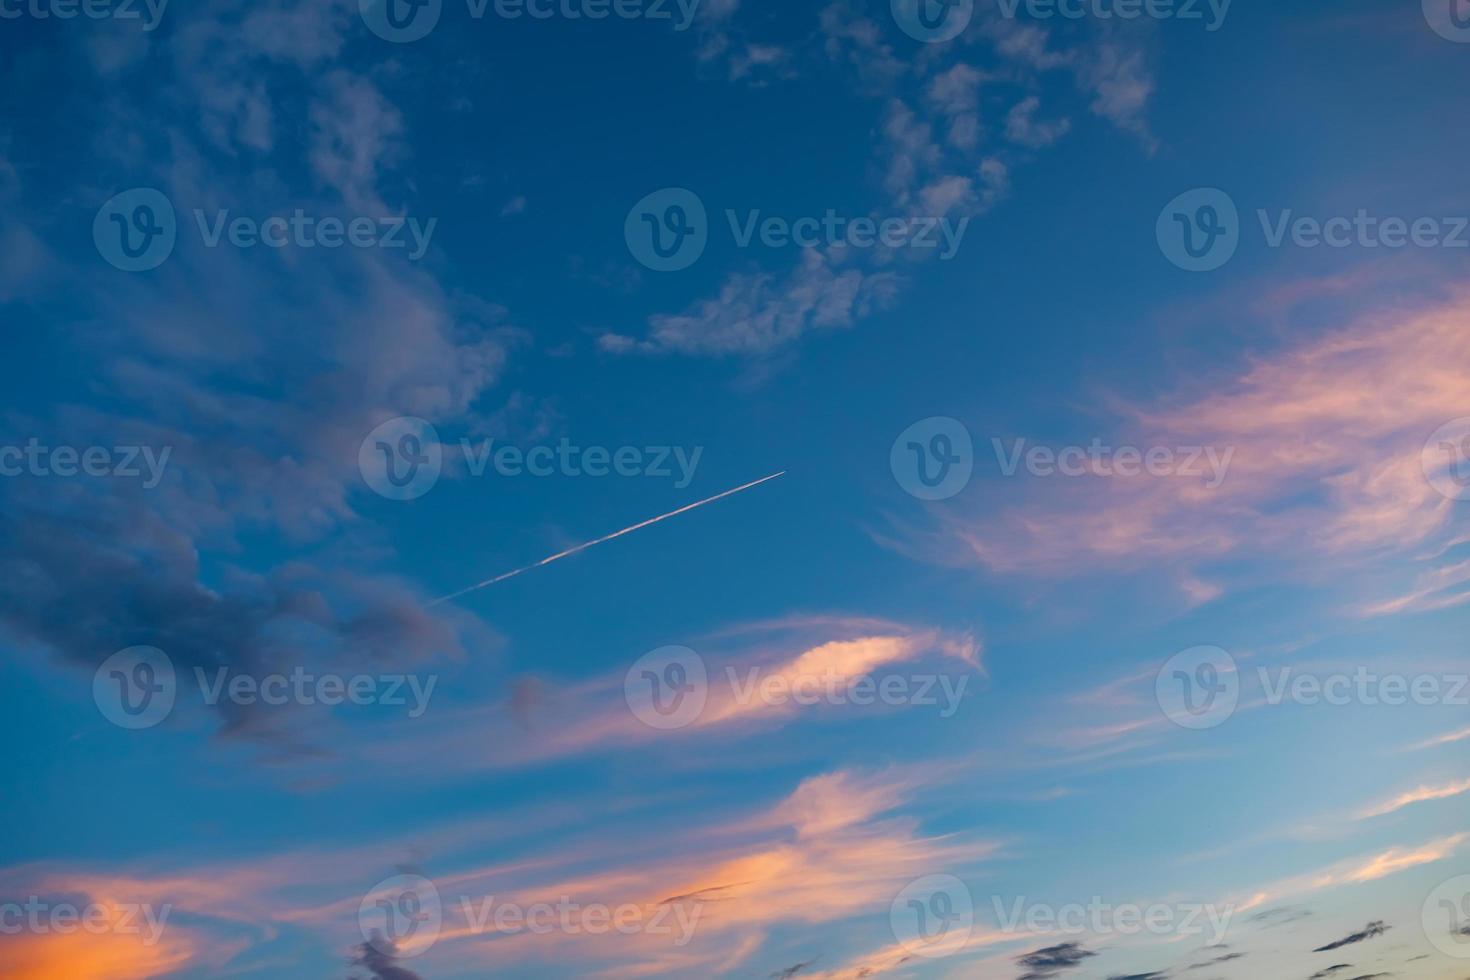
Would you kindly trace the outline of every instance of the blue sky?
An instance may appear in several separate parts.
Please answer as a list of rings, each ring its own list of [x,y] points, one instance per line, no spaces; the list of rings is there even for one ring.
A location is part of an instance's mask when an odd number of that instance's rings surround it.
[[[0,842],[0,973],[8,977],[734,977],[1463,979],[1470,970],[1465,610],[1470,594],[1470,297],[1460,95],[1470,72],[1464,2],[1149,6],[1201,16],[1116,16],[1129,5],[921,1],[623,3],[598,20],[592,0],[523,6],[328,0],[92,5],[0,2],[0,306],[10,356],[0,360],[0,720],[8,821]],[[67,928],[55,909],[94,910],[96,929]],[[535,928],[515,915],[569,909]],[[630,926],[589,935],[620,909]]]

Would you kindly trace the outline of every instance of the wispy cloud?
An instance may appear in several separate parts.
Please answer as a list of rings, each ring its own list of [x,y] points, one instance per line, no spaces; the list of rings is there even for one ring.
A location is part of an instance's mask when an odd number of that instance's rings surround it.
[[[1401,794],[1387,801],[1363,811],[1359,815],[1359,820],[1386,815],[1417,803],[1451,798],[1470,791],[1470,778],[1461,781],[1431,786],[1425,785]]]

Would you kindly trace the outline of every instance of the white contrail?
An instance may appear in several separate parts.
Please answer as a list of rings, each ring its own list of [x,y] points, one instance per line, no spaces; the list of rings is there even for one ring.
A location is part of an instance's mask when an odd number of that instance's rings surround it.
[[[594,546],[619,537],[764,483],[783,475],[787,471],[781,471],[734,488],[659,516],[641,522],[591,541],[581,544],[528,565],[492,578],[432,601],[431,606],[453,600],[469,593],[498,583],[528,571],[580,552]]]

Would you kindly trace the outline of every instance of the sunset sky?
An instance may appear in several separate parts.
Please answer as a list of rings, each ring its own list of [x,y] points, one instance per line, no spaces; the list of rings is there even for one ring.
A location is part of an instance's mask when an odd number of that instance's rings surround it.
[[[1470,309],[1470,1],[940,0],[0,0],[0,728],[0,980],[610,978],[1029,980],[1466,980],[1470,975]]]

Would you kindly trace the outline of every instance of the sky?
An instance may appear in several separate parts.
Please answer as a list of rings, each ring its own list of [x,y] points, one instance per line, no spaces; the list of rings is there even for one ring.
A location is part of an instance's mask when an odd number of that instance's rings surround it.
[[[1466,980],[1470,971],[1470,297],[1470,130],[1459,124],[1470,70],[1470,6],[1463,0],[1260,3],[1178,0],[0,0],[0,737],[0,976],[8,980],[606,978],[1029,980]]]

